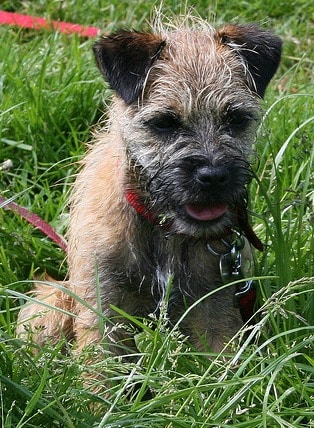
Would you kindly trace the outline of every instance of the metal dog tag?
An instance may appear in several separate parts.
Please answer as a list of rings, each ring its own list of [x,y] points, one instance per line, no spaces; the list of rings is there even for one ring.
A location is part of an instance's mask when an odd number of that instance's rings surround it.
[[[225,284],[244,278],[241,268],[241,254],[239,253],[235,260],[233,254],[229,253],[225,254],[220,256],[220,271],[223,282]]]
[[[230,252],[220,255],[220,271],[222,279],[225,284],[244,278],[242,270],[242,258],[241,251],[244,247],[244,241],[242,237],[238,237],[231,246]]]
[[[242,257],[242,252],[244,245],[243,241],[239,237],[232,245],[229,253],[223,254],[220,257],[220,271],[222,280],[224,284],[243,279],[249,276],[250,266],[244,266],[245,262]],[[236,285],[236,291],[234,297],[234,307],[240,307],[241,300],[243,296],[250,292],[254,285],[253,280],[247,280]]]

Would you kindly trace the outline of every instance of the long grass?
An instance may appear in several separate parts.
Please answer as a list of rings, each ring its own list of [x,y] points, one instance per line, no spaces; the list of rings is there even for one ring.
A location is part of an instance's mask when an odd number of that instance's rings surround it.
[[[282,36],[284,43],[282,64],[267,93],[264,105],[265,115],[258,134],[256,176],[250,187],[252,217],[256,233],[267,244],[265,252],[257,255],[257,277],[259,309],[255,324],[244,328],[234,339],[234,350],[227,356],[194,352],[177,328],[168,329],[165,313],[159,320],[132,320],[137,327],[136,339],[139,355],[136,361],[122,361],[109,355],[105,349],[90,349],[80,356],[73,353],[70,344],[61,343],[56,347],[48,346],[33,355],[32,344],[17,340],[14,335],[17,312],[26,299],[33,298],[23,294],[32,289],[34,276],[46,271],[55,278],[63,278],[66,273],[63,251],[18,216],[0,208],[0,427],[181,427],[292,427],[314,427],[314,355],[313,348],[314,314],[314,239],[313,235],[314,213],[313,137],[314,133],[314,50],[313,46],[314,6],[310,0],[239,1],[233,5],[225,0],[218,0],[213,4],[203,1],[194,2],[195,13],[217,22],[258,22]],[[95,67],[91,51],[92,41],[50,32],[0,27],[0,164],[11,158],[14,167],[0,170],[0,195],[15,201],[41,216],[61,233],[65,232],[67,219],[66,199],[79,160],[99,118],[107,113],[104,103],[109,101],[110,93],[104,85]],[[146,28],[154,6],[152,1],[114,1],[90,0],[87,5],[81,0],[18,1],[1,1],[1,9],[101,27],[105,32],[118,28]],[[163,11],[166,15],[179,13],[183,10],[179,2],[164,0]],[[81,373],[89,371],[89,382],[83,385]],[[94,361],[94,352],[103,353],[104,358]],[[105,373],[103,381],[98,373]]]

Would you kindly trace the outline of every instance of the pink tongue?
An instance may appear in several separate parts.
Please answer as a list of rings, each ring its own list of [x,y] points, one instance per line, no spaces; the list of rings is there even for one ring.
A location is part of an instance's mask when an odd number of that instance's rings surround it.
[[[188,204],[186,207],[186,211],[189,216],[197,220],[202,221],[208,221],[216,219],[223,215],[226,211],[227,209],[227,205],[225,204],[219,204],[211,206],[210,205],[198,204]]]

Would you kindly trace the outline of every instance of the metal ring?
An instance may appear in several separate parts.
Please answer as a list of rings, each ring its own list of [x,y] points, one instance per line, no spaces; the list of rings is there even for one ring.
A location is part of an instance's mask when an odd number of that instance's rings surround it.
[[[213,255],[221,257],[224,256],[228,255],[231,252],[229,251],[225,252],[227,253],[219,253],[215,251],[209,243],[207,243],[207,247],[208,249]],[[225,241],[224,243],[221,239],[221,243],[222,241],[225,245]]]
[[[233,248],[238,251],[242,250],[243,249],[245,245],[245,241],[243,235],[238,231],[232,228],[231,232],[236,236],[232,239],[231,243],[228,243],[225,239],[221,239],[220,242],[225,245],[228,249],[228,251],[224,253],[220,253],[214,250],[209,242],[208,244],[207,242],[207,247],[208,249],[213,255],[221,257],[231,253]],[[240,242],[240,246],[239,244],[237,245],[238,242]]]

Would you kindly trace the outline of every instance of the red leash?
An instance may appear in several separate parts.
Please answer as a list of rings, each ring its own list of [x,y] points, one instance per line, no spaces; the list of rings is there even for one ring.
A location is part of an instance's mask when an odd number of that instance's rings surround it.
[[[88,26],[86,27],[81,25],[59,21],[50,21],[43,18],[20,14],[18,13],[8,12],[0,10],[0,24],[32,29],[41,30],[41,29],[58,31],[67,34],[71,34],[75,33],[83,37],[97,37],[100,33],[100,29],[95,27]],[[58,234],[50,225],[37,215],[34,213],[10,200],[7,200],[0,196],[0,207],[17,213],[23,218],[43,233],[57,244],[62,250],[67,251],[67,244],[63,237]]]
[[[23,28],[28,28],[38,30],[44,29],[49,30],[53,30],[61,32],[67,34],[71,34],[76,33],[83,37],[97,37],[100,32],[99,28],[87,26],[87,27],[81,25],[59,21],[52,20],[52,21],[43,18],[26,15],[11,12],[1,11],[0,9],[0,24],[15,26]]]
[[[3,11],[0,10],[0,24],[40,30],[42,29],[58,31],[67,34],[71,34],[75,33],[83,37],[96,37],[100,34],[100,29],[95,27],[86,27],[81,25],[59,21],[50,21],[43,18]],[[50,225],[37,215],[25,208],[20,206],[14,202],[3,198],[0,195],[0,207],[18,213],[23,218],[43,233],[57,244],[62,250],[67,251],[67,244],[63,237],[58,234]]]
[[[43,233],[57,244],[62,250],[67,251],[67,244],[64,238],[57,233],[50,225],[37,215],[31,212],[27,209],[18,205],[14,201],[7,200],[0,196],[0,207],[17,213],[28,222]]]

